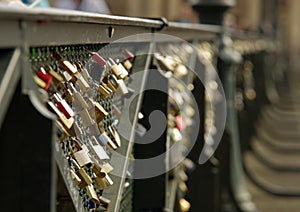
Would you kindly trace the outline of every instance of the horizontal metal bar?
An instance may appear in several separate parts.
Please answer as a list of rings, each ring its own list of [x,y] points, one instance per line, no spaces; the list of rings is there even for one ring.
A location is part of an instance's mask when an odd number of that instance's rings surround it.
[[[25,20],[48,21],[55,21],[83,23],[89,23],[106,24],[113,25],[136,26],[154,28],[160,28],[162,24],[162,21],[156,20],[146,19],[131,17],[127,17],[108,15],[78,11],[58,9],[52,8],[19,8],[7,6],[0,4],[0,18],[10,20]]]
[[[215,38],[220,32],[221,34],[221,27],[212,25],[193,24],[185,23],[169,22],[167,27],[166,27],[160,32],[170,35],[178,37],[182,39],[190,41],[195,40],[211,40]]]

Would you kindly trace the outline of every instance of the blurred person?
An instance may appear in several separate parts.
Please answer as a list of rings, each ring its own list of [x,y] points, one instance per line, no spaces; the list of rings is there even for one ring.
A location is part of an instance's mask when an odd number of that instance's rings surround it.
[[[193,9],[188,0],[181,0],[180,5],[179,14],[178,12],[178,17],[175,19],[179,22],[188,23],[199,23],[198,15],[196,13]]]
[[[110,14],[110,10],[105,0],[56,0],[56,2],[53,6],[59,8],[64,9],[77,10],[89,12],[104,14]]]
[[[0,2],[2,2],[6,3],[11,6],[15,6],[24,7],[28,6],[29,7],[49,7],[49,5],[48,0],[0,0]]]

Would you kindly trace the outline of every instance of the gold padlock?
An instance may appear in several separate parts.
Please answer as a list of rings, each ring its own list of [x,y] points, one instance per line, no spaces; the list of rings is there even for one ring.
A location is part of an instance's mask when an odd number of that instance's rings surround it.
[[[65,58],[64,58],[59,54],[56,52],[52,52],[52,56],[57,60],[59,65],[62,69],[66,71],[70,74],[72,75],[76,73],[77,73],[77,68],[73,65]]]
[[[118,88],[118,84],[117,84],[113,81],[110,79],[108,80],[107,81],[107,85],[113,92],[117,92],[116,91]]]
[[[106,176],[106,172],[102,171],[102,169],[98,163],[95,159],[92,159],[93,163],[92,167],[91,168],[91,169],[95,174],[97,177],[104,178]]]
[[[73,180],[75,184],[79,186],[82,182],[80,178],[75,172],[72,168],[70,171],[71,177]]]
[[[99,206],[100,202],[98,196],[92,184],[90,185],[89,185],[86,187],[87,193],[89,197],[94,204],[98,204]]]
[[[107,90],[101,83],[98,88],[99,94],[100,92],[100,97],[104,99],[108,98],[111,93],[110,94],[109,90]]]
[[[127,71],[121,63],[117,64],[116,65],[115,61],[110,58],[109,57],[109,62],[111,70],[115,75],[116,77],[120,79],[125,79],[123,80],[127,79],[128,75],[128,72]]]
[[[105,175],[104,177],[100,176],[98,176],[95,178],[95,182],[99,189],[102,190],[108,187],[109,186],[113,185],[113,181],[112,180],[109,176],[110,175],[106,174]]]
[[[101,106],[98,102],[93,102],[94,104],[95,114],[96,122],[98,123],[102,121],[108,114],[108,112],[103,108],[105,107]]]
[[[107,173],[107,174],[111,172],[113,169],[113,167],[108,163],[106,163],[100,166],[102,168],[100,169],[104,171],[103,172]]]
[[[79,184],[77,185],[81,188],[83,188],[87,186],[88,185],[92,184],[92,180],[90,176],[88,174],[84,169],[85,168],[80,167],[78,163],[72,158],[70,158],[71,163],[74,167],[75,169],[75,173],[81,180]]]
[[[69,137],[70,137],[70,135],[63,125],[60,120],[56,120],[56,126],[57,126],[61,133],[59,137],[57,138],[61,141],[62,141]]]
[[[45,70],[52,76],[55,84],[59,83],[63,81],[63,77],[58,73],[53,70],[51,66],[45,66]]]
[[[111,201],[108,199],[102,196],[99,198],[100,202],[100,206],[104,207],[108,212],[110,205],[110,203]]]
[[[131,70],[132,66],[132,64],[129,60],[125,60],[124,62],[123,60],[123,65],[126,69],[127,71]]]

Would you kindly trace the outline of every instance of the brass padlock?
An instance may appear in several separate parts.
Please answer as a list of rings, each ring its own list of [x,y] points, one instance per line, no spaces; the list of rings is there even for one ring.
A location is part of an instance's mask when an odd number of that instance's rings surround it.
[[[95,174],[97,177],[104,178],[106,176],[106,172],[103,171],[101,167],[95,159],[93,157],[92,162],[93,160],[93,164],[91,168],[91,169]]]
[[[106,89],[103,85],[100,84],[98,88],[99,94],[100,92],[100,97],[104,99],[108,98],[111,93],[110,93],[108,89],[107,91],[107,87]]]
[[[59,135],[58,139],[61,141],[65,140],[66,138],[70,137],[70,135],[61,122],[62,121],[56,120],[56,125],[58,129],[60,132],[58,133]]]
[[[103,171],[104,172],[108,174],[109,173],[113,170],[113,167],[108,163],[106,163],[100,166]]]
[[[89,185],[86,187],[87,193],[89,197],[94,204],[98,204],[99,206],[100,202],[98,196],[92,184],[90,185]]]
[[[87,149],[82,147],[82,146],[77,139],[73,138],[72,137],[72,143],[71,142],[70,145],[71,155],[73,156],[81,168],[82,167],[88,165],[92,165],[92,161],[89,155],[88,154]],[[77,149],[77,151],[75,152],[72,146],[72,144],[73,143]]]
[[[69,62],[66,58],[64,58],[56,52],[52,52],[52,56],[57,60],[59,65],[62,69],[66,71],[70,74],[72,75],[76,73],[78,72],[76,71],[78,71],[76,67]]]
[[[104,107],[99,104],[100,103],[94,101],[93,103],[94,103],[95,114],[96,122],[98,123],[102,121],[108,114],[108,113],[104,108]]]
[[[69,82],[76,83],[77,79],[66,71],[63,71],[62,74],[66,81]]]
[[[116,77],[120,79],[125,79],[123,80],[127,79],[128,75],[128,72],[127,71],[121,63],[117,64],[115,62],[112,58],[109,58],[109,62],[111,70],[115,75]]]
[[[82,182],[80,178],[75,172],[72,168],[70,171],[71,177],[73,180],[75,184],[79,186]]]
[[[53,70],[51,66],[46,66],[44,67],[47,73],[48,72],[52,77],[55,84],[61,83],[63,81],[63,77],[58,73]]]
[[[115,91],[116,93],[117,89],[118,86],[114,84],[109,80],[107,83],[107,85],[114,93]]]
[[[102,196],[99,198],[100,202],[100,206],[101,206],[107,210],[108,211],[110,206],[110,202],[111,202],[109,199],[105,198]]]
[[[105,177],[101,178],[102,177],[97,177],[95,178],[95,182],[99,189],[102,190],[108,187],[109,186],[113,185],[113,181],[112,180],[109,176],[109,175],[106,174]]]
[[[80,167],[78,163],[72,158],[70,158],[71,165],[73,165],[75,170],[75,173],[81,180],[78,186],[81,188],[83,188],[87,186],[88,185],[92,184],[92,180],[90,176],[88,174],[84,169],[85,168]]]
[[[128,60],[126,60],[122,62],[123,66],[125,67],[127,71],[131,70],[132,66],[132,63]]]
[[[69,85],[70,87],[71,92],[72,90],[73,100],[74,98],[73,104],[77,110],[77,111],[81,111],[82,109],[87,108],[89,107],[87,103],[80,93],[81,92],[78,92],[74,85],[71,82]]]

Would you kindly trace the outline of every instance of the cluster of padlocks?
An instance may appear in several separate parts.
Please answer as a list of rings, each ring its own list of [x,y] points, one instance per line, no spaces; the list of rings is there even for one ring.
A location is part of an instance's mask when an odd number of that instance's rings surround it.
[[[114,59],[110,58],[105,59],[96,52],[85,51],[86,60],[76,58],[72,55],[80,54],[73,49],[71,53],[67,51],[70,47],[61,52],[56,49],[54,50],[31,49],[31,54],[38,54],[42,57],[46,55],[49,57],[44,60],[37,57],[32,58],[32,68],[34,80],[39,87],[41,93],[45,98],[45,102],[49,110],[56,114],[57,118],[55,122],[57,127],[57,142],[59,142],[65,157],[69,164],[70,174],[81,196],[86,209],[96,209],[100,207],[108,209],[111,201],[102,195],[103,190],[109,186],[114,184],[109,174],[114,168],[109,164],[111,152],[117,150],[121,145],[121,141],[120,136],[117,130],[118,121],[117,117],[120,116],[121,110],[111,103],[115,96],[119,96],[129,93],[125,82],[130,78],[131,62],[135,57],[128,51],[124,50],[124,60],[116,62]]]

